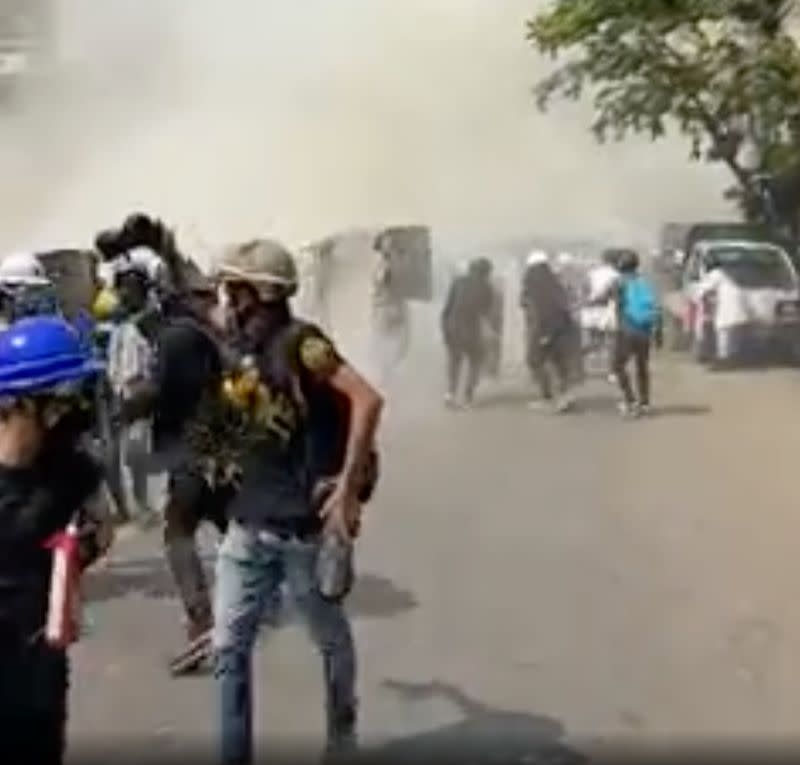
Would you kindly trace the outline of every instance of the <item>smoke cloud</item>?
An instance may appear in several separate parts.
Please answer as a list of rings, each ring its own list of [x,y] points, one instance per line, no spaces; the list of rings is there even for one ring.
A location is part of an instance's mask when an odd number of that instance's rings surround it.
[[[151,211],[176,224],[198,248],[270,231],[293,244],[340,229],[389,223],[428,222],[447,246],[535,235],[597,235],[649,241],[662,221],[726,213],[719,193],[725,177],[717,169],[688,163],[688,146],[678,138],[654,145],[644,141],[599,147],[588,132],[590,113],[584,105],[569,105],[544,115],[537,112],[530,89],[552,64],[541,61],[524,41],[524,21],[538,6],[529,0],[303,0],[190,0],[64,0],[59,13],[60,80],[40,86],[17,114],[0,117],[0,173],[12,181],[0,193],[6,224],[0,236],[5,247],[86,242],[99,227],[115,223],[134,207]]]

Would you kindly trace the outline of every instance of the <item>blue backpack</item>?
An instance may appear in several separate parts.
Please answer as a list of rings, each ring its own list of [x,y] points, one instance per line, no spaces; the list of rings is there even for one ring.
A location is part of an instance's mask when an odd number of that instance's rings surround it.
[[[650,282],[640,276],[624,277],[621,287],[621,313],[624,323],[632,330],[649,333],[653,331],[659,315],[658,299]]]

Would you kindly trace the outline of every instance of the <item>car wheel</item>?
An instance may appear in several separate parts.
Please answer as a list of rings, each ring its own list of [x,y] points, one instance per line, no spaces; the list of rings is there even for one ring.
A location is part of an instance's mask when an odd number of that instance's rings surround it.
[[[782,346],[783,356],[787,364],[792,367],[800,367],[800,337],[795,337],[793,332],[791,337],[787,337]]]

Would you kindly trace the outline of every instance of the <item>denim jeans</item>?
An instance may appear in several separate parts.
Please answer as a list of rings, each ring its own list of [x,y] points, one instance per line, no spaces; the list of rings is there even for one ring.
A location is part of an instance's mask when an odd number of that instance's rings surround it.
[[[356,659],[350,624],[342,605],[326,601],[316,592],[315,565],[318,542],[284,538],[245,527],[233,521],[229,526],[217,560],[214,637],[216,690],[219,707],[221,758],[224,765],[246,765],[252,762],[252,713],[251,660],[254,645],[263,612],[284,582],[288,585],[298,610],[305,618],[312,638],[322,655],[326,693],[327,740],[329,751],[347,750],[355,745],[356,703],[355,695]]]

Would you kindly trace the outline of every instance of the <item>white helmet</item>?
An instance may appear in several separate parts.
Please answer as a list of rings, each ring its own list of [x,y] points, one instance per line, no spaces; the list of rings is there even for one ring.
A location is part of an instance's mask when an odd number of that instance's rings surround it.
[[[0,284],[15,286],[44,286],[49,285],[50,281],[40,260],[33,254],[25,252],[9,254],[0,261]]]
[[[572,266],[575,262],[575,258],[572,253],[566,252],[560,252],[557,257],[556,262],[557,266],[564,268],[568,268]]]
[[[152,250],[146,247],[136,247],[129,251],[127,255],[127,259],[133,268],[141,271],[146,274],[151,281],[155,283],[159,281],[163,267],[163,263],[160,257]]]
[[[529,254],[526,260],[526,266],[533,266],[545,264],[549,263],[549,257],[546,251],[539,249],[534,249]]]

